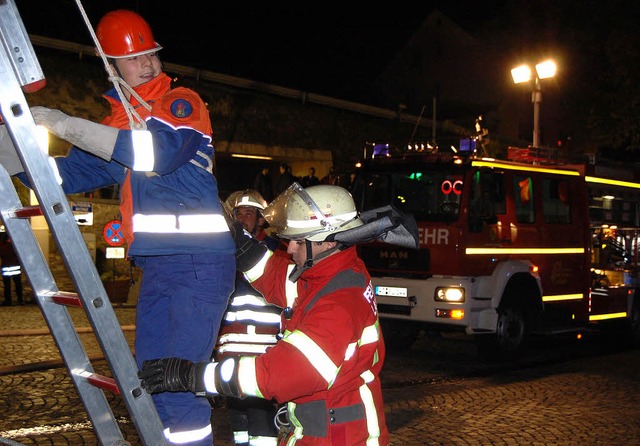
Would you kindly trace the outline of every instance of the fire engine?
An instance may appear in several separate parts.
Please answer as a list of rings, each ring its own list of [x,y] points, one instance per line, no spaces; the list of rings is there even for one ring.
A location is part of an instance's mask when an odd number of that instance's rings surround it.
[[[422,145],[409,146],[412,150],[397,152],[387,144],[369,144],[354,184],[353,195],[361,209],[370,209],[389,204],[415,217],[419,231],[419,250],[413,250],[377,243],[361,246],[360,253],[371,274],[386,343],[392,348],[411,347],[421,330],[463,330],[472,336],[480,352],[510,354],[523,351],[532,336],[574,333],[602,329],[609,333],[623,333],[627,340],[640,340],[640,289],[638,277],[638,246],[640,183],[632,170],[600,166],[593,162],[572,163],[559,160],[558,153],[551,150],[510,148],[506,161],[478,156],[474,150],[442,152]]]

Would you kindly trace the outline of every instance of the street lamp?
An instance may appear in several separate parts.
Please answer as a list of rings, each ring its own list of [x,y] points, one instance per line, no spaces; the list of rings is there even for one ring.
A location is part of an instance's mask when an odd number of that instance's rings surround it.
[[[531,68],[527,65],[522,65],[511,70],[513,80],[515,84],[526,82],[530,82],[533,78],[533,87],[532,100],[534,108],[533,123],[533,148],[539,148],[540,130],[539,118],[540,110],[540,104],[542,101],[542,92],[540,80],[547,78],[554,77],[557,69],[555,62],[551,60],[547,60],[535,65],[535,75],[533,75]]]

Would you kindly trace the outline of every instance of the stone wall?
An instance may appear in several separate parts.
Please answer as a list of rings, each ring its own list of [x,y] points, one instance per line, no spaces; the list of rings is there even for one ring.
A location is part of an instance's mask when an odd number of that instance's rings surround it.
[[[305,173],[309,163],[313,162],[319,176],[323,176],[331,161],[338,171],[349,172],[362,155],[364,144],[371,141],[404,142],[411,140],[430,139],[431,128],[406,122],[399,119],[380,118],[338,108],[305,101],[304,96],[294,100],[253,89],[249,90],[211,82],[203,82],[194,77],[176,77],[176,84],[192,88],[199,93],[207,104],[211,115],[214,134],[214,145],[221,148],[220,152],[226,154],[249,147],[261,147],[281,158],[294,154],[305,160],[298,166],[301,173]],[[98,122],[109,113],[106,101],[102,97],[103,92],[112,87],[100,59],[36,46],[36,52],[47,81],[47,86],[38,92],[27,94],[29,105],[40,105],[59,109],[71,115],[85,118]],[[106,260],[103,255],[108,246],[103,236],[104,224],[119,217],[117,201],[77,196],[69,199],[78,202],[91,202],[93,206],[93,226],[79,226],[87,240],[99,273],[105,276],[113,272],[118,276],[131,275],[128,260]],[[64,155],[68,149],[68,143],[52,136],[49,152],[53,155]],[[57,268],[62,263],[52,240],[49,246]],[[330,152],[330,156],[313,158],[304,154],[321,150]],[[237,176],[246,175],[252,179],[254,174],[238,168]],[[20,191],[21,197],[29,195],[24,189]],[[224,184],[220,184],[220,190],[228,189]]]
[[[425,125],[429,119],[422,120],[418,126],[398,119],[381,118],[324,105],[306,102],[303,96],[295,100],[257,91],[231,87],[186,76],[174,76],[176,85],[182,85],[196,90],[208,105],[212,122],[214,137],[214,145],[226,147],[225,152],[232,151],[234,145],[249,145],[270,148],[294,148],[298,150],[329,150],[337,170],[353,169],[353,164],[361,158],[363,145],[367,142],[378,141],[397,143],[431,138],[431,129]],[[113,85],[108,81],[101,60],[87,56],[80,58],[74,54],[36,46],[36,52],[47,80],[47,87],[26,97],[31,105],[42,105],[60,109],[72,115],[97,121],[108,114],[107,102],[102,99],[102,93]],[[68,144],[54,139],[51,144],[52,154],[64,154]]]

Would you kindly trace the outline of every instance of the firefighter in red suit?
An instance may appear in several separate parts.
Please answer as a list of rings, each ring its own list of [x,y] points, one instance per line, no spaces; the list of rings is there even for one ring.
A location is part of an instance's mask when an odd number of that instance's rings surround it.
[[[144,388],[150,393],[186,390],[202,395],[256,396],[286,404],[280,418],[282,435],[279,445],[362,446],[383,446],[389,444],[379,374],[385,360],[385,349],[370,277],[353,244],[340,241],[340,237],[359,231],[363,224],[349,192],[339,186],[319,185],[304,189],[295,183],[265,209],[264,216],[280,237],[290,240],[288,250],[291,260],[275,255],[236,228],[237,266],[269,302],[284,307],[282,340],[260,356],[197,364],[178,358],[163,358],[146,362],[139,374]]]
[[[280,323],[282,308],[267,303],[262,295],[249,284],[239,270],[236,277],[235,290],[232,295],[225,313],[214,353],[214,360],[220,362],[227,358],[263,354],[278,341],[277,336],[280,332]],[[238,398],[227,397],[226,402],[229,419],[233,432],[234,444],[245,446],[276,446],[278,433],[274,420],[277,412],[277,404],[272,401],[255,397]],[[255,190],[248,189],[232,192],[225,202],[226,209],[239,224],[254,238],[265,243],[270,250],[276,250],[280,243],[278,239],[268,236],[264,228],[266,222],[261,213],[267,205],[263,197]]]
[[[158,54],[162,47],[155,41],[148,23],[134,11],[116,10],[104,15],[95,29],[99,47],[107,62],[114,87],[104,95],[111,107],[111,114],[100,123],[69,116],[58,110],[31,106],[31,112],[36,123],[44,126],[57,136],[73,144],[66,156],[56,157],[51,164],[65,193],[70,194],[92,191],[116,184],[120,187],[122,228],[128,247],[128,255],[143,272],[136,311],[135,355],[139,367],[145,359],[180,355],[193,361],[210,361],[222,318],[234,285],[235,270],[235,248],[218,195],[217,182],[212,169],[214,156],[211,121],[205,103],[193,90],[181,87],[172,88],[171,79],[164,71]],[[153,395],[155,406],[164,425],[164,436],[171,445],[208,446],[212,445],[211,405],[208,400],[184,392]],[[16,165],[12,165],[11,175],[20,172]]]

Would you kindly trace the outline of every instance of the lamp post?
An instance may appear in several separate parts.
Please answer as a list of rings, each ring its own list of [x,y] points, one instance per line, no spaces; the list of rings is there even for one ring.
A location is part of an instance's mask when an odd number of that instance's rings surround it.
[[[535,65],[535,75],[533,75],[532,69],[527,65],[522,65],[512,69],[511,72],[514,83],[532,82],[533,124],[533,147],[538,149],[540,142],[540,124],[539,120],[540,112],[540,104],[542,100],[541,80],[555,76],[557,68],[555,62],[550,59]]]

